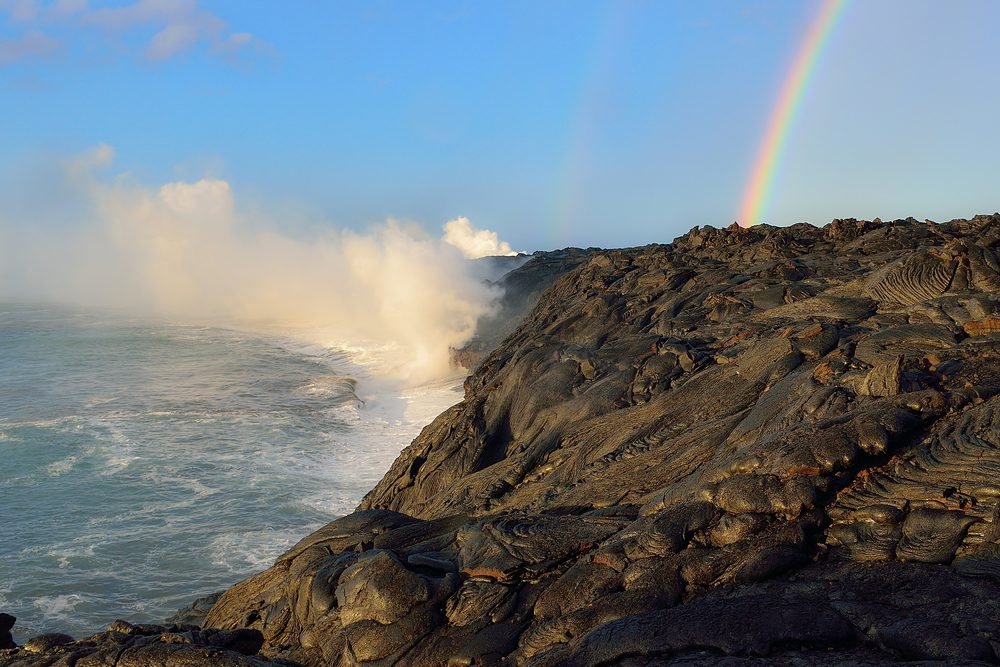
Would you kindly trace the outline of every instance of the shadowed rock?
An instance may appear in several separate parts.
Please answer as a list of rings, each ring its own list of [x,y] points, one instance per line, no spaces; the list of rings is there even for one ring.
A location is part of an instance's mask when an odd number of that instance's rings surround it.
[[[933,656],[950,647],[969,659],[993,659],[960,624],[938,648],[902,639],[906,626],[887,623],[878,638],[828,605],[812,599],[781,603],[790,611],[764,616],[752,612],[766,599],[699,602],[716,590],[740,590],[796,570],[823,556],[855,562],[952,563],[986,587],[1000,572],[980,543],[996,500],[987,489],[996,458],[971,436],[988,434],[994,378],[986,360],[997,351],[987,339],[994,295],[979,288],[992,284],[994,251],[965,236],[978,219],[931,227],[913,222],[836,224],[829,228],[694,230],[671,245],[598,252],[560,279],[466,382],[466,399],[430,424],[362,503],[362,510],[389,509],[427,523],[427,540],[394,549],[396,567],[410,568],[414,577],[457,573],[457,582],[439,608],[438,624],[401,653],[415,665],[507,660],[513,664],[609,664],[630,654],[681,655],[705,648],[741,655],[834,648],[898,657]],[[333,640],[321,655],[295,647],[295,634],[315,620],[293,591],[309,569],[296,574],[269,571],[249,581],[294,611],[269,635],[267,622],[255,621],[281,655],[308,662],[367,663]],[[235,588],[209,616],[209,624],[228,626],[251,617],[259,605]],[[400,584],[393,589],[401,610],[425,606],[428,595]],[[353,607],[320,606],[324,615],[349,626]],[[342,546],[328,545],[323,559],[333,559]],[[805,615],[816,624],[793,622]]]
[[[167,624],[190,625],[201,625],[210,610],[222,595],[221,591],[204,596],[199,597],[189,606],[179,610],[166,620]]]
[[[11,630],[17,620],[14,616],[4,613],[0,613],[0,650],[17,648],[12,636]]]
[[[111,624],[105,631],[78,641],[67,635],[51,633],[31,638],[20,648],[0,652],[0,664],[15,666],[38,667],[53,665],[68,665],[104,667],[150,667],[154,665],[221,665],[225,667],[259,667],[288,664],[282,660],[274,661],[257,656],[264,639],[258,631],[244,629],[226,630],[201,630],[195,626],[173,625],[135,625],[119,620]]]

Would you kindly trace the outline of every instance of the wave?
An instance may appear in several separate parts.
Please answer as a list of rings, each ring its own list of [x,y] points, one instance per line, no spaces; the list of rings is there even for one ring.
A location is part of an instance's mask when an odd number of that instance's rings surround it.
[[[319,398],[326,401],[345,402],[361,402],[356,393],[358,381],[352,378],[335,375],[315,376],[295,391],[300,394],[310,398]]]
[[[60,476],[69,472],[75,468],[81,457],[81,455],[72,455],[49,464],[46,468],[49,475],[55,477]]]
[[[169,614],[194,592],[220,589],[268,566],[305,534],[353,508],[425,423],[416,420],[460,399],[460,379],[407,387],[356,361],[377,359],[383,348],[358,345],[349,350],[327,347],[273,329],[264,334],[101,317],[102,326],[81,332],[80,323],[63,312],[39,312],[49,345],[39,351],[33,326],[19,327],[25,360],[38,360],[39,366],[15,377],[0,373],[0,433],[19,442],[1,445],[9,464],[0,486],[17,497],[38,499],[10,516],[9,526],[24,538],[16,544],[0,542],[0,589],[10,581],[7,610],[19,617],[18,632],[91,631],[135,606],[150,622]],[[16,388],[44,388],[45,402],[24,400]]]
[[[50,551],[45,555],[56,560],[60,569],[66,569],[72,566],[78,567],[87,565],[83,561],[89,561],[94,559],[96,545],[92,543],[86,544],[78,548],[62,548]]]
[[[209,545],[209,556],[212,563],[238,575],[260,571],[270,566],[277,557],[289,549],[301,539],[302,535],[298,529],[277,530],[269,527],[259,529],[225,532],[211,539]]]
[[[84,596],[74,593],[49,596],[42,596],[34,598],[32,601],[33,606],[40,612],[44,619],[51,621],[62,621],[69,620],[73,615],[78,605],[84,602]]]

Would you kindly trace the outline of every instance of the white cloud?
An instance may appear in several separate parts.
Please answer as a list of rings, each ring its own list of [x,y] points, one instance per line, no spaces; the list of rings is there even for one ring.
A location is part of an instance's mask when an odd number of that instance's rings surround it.
[[[198,215],[213,220],[227,220],[231,218],[235,209],[235,204],[229,183],[225,181],[203,179],[194,183],[176,182],[163,185],[158,192],[158,197],[171,212],[180,215]]]
[[[497,233],[490,230],[476,228],[467,217],[462,216],[447,222],[443,227],[444,232],[443,241],[459,249],[466,258],[472,259],[490,256],[511,256],[519,254],[506,242],[500,241]]]
[[[68,161],[68,168],[71,175],[78,175],[83,172],[88,172],[94,169],[105,166],[110,165],[113,161],[115,157],[115,151],[113,147],[107,144],[101,144],[74,157]]]
[[[147,46],[145,54],[150,60],[162,61],[190,50],[200,43],[208,44],[214,52],[224,51],[233,52],[254,42],[256,38],[248,33],[227,33],[227,24],[216,15],[199,7],[197,0],[139,0],[123,7],[93,9],[82,17],[83,23],[115,31],[125,31],[140,26],[156,25],[160,27]]]
[[[62,20],[84,12],[88,9],[89,5],[88,0],[58,0],[49,7],[48,16],[55,20]]]
[[[86,22],[113,29],[123,29],[138,25],[182,20],[199,12],[196,0],[138,0],[131,4],[119,7],[110,7],[90,10],[86,18]]]
[[[8,13],[11,19],[16,22],[25,22],[34,20],[38,13],[38,6],[35,0],[0,0],[0,12],[4,12]]]
[[[255,39],[251,33],[234,33],[226,40],[227,44],[233,47],[238,48],[251,44]]]
[[[146,55],[152,60],[165,60],[174,55],[188,50],[198,42],[200,37],[198,29],[189,23],[173,23],[167,25],[153,37],[146,51]]]
[[[215,14],[201,7],[198,0],[136,0],[121,6],[94,7],[89,0],[58,0],[44,7],[35,0],[0,0],[0,13],[7,13],[14,22],[40,25],[70,21],[81,31],[87,29],[115,33],[131,33],[152,28],[154,32],[144,48],[144,56],[152,61],[163,61],[192,50],[201,45],[206,46],[210,53],[229,57],[250,47],[266,47],[264,42],[248,32],[231,32],[226,22]],[[0,42],[0,64],[14,62],[24,57],[54,50],[53,40],[35,31],[13,39]]]
[[[38,31],[31,31],[17,38],[6,40],[0,40],[0,65],[13,63],[29,57],[44,57],[52,54],[59,49],[61,42]]]
[[[250,33],[243,32],[230,34],[229,36],[213,45],[213,50],[217,53],[224,53],[228,54],[235,53],[253,46],[258,47],[266,45],[263,42]]]

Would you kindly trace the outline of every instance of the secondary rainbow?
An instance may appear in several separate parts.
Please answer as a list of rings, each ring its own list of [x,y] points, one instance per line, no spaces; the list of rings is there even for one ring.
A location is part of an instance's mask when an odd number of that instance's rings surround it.
[[[775,173],[805,92],[820,56],[846,5],[848,0],[823,0],[818,12],[812,23],[785,79],[754,163],[749,180],[746,186],[737,220],[744,227],[759,224],[771,191]]]

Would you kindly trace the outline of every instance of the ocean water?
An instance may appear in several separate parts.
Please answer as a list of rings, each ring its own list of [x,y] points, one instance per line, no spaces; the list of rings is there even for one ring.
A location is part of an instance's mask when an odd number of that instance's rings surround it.
[[[0,303],[0,609],[16,616],[15,638],[21,640],[41,632],[60,631],[81,637],[99,630],[118,617],[135,622],[159,622],[200,595],[219,590],[270,565],[274,558],[312,530],[352,510],[389,467],[398,453],[436,414],[461,399],[461,377],[405,390],[377,376],[378,357],[362,346],[335,349],[298,342],[295,337],[131,319],[123,315],[17,303]]]

